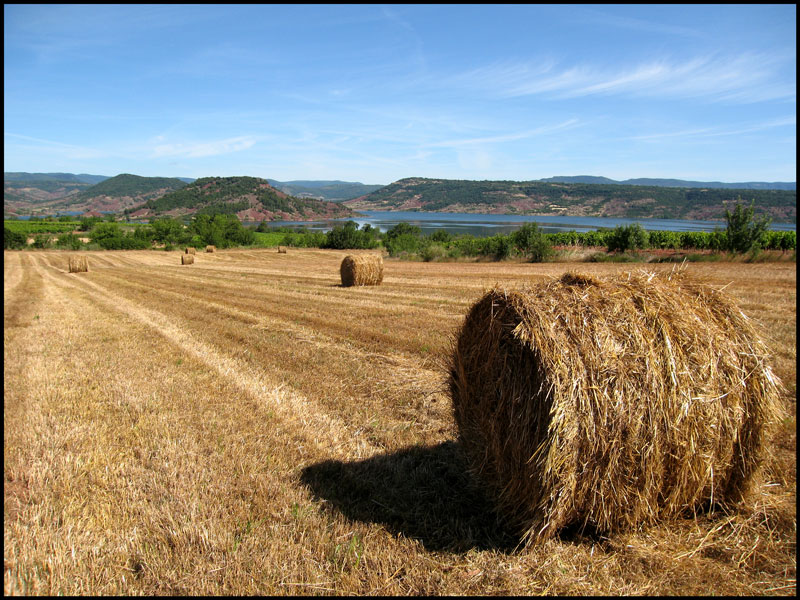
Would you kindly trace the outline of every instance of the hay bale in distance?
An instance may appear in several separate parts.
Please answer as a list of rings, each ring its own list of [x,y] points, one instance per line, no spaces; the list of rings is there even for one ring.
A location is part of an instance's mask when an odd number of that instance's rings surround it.
[[[379,285],[383,279],[383,259],[381,255],[373,253],[369,254],[349,255],[344,258],[340,267],[340,272],[342,285],[346,287],[353,286]]]
[[[181,264],[184,265],[190,265],[194,263],[194,258],[195,258],[193,254],[184,254],[182,255],[181,256]]]
[[[185,250],[185,254],[195,255],[196,253],[196,248],[192,247],[187,247]]]
[[[286,255],[287,251],[286,247],[282,246],[278,246],[278,253],[282,253]]]
[[[88,272],[88,261],[86,256],[79,255],[77,256],[70,256],[68,262],[68,267],[69,273],[84,272]]]
[[[765,450],[766,428],[779,413],[778,394],[782,385],[767,364],[767,351],[750,322],[728,295],[689,278],[685,271],[662,274],[639,272],[604,279],[569,273],[560,279],[517,290],[492,289],[471,307],[457,337],[451,361],[449,385],[459,437],[472,472],[485,487],[509,526],[518,531],[527,544],[551,536],[567,525],[607,533],[654,523],[715,503],[737,502],[744,496]]]
[[[215,252],[216,251],[216,247],[213,245],[207,245],[206,248],[206,252],[211,253]]]

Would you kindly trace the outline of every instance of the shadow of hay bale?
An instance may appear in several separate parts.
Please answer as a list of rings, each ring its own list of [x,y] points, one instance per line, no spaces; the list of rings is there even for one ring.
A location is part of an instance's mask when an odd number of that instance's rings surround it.
[[[311,489],[317,499],[323,499],[349,519],[385,525],[393,534],[420,540],[427,550],[438,551],[465,552],[473,548],[483,550],[491,549],[509,552],[515,549],[521,540],[503,527],[487,500],[468,474],[465,460],[458,443],[445,442],[431,447],[417,446],[355,462],[330,460],[305,467],[300,480]]]

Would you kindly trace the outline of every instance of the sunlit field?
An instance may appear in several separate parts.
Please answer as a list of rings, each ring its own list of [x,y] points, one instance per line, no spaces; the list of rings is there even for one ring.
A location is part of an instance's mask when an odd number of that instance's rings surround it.
[[[471,304],[494,284],[512,286],[558,277],[567,270],[601,274],[638,269],[671,270],[671,264],[414,262],[385,259],[382,285],[342,288],[338,269],[347,251],[274,249],[198,251],[193,265],[181,265],[180,252],[139,251],[87,252],[89,273],[68,273],[68,251],[4,251],[4,594],[217,595],[404,594],[723,594],[794,595],[796,591],[796,263],[691,263],[685,268],[711,285],[725,288],[760,328],[785,389],[782,398],[786,414],[771,436],[769,458],[751,496],[736,511],[699,514],[644,529],[603,537],[568,531],[537,545],[523,547],[499,523],[468,472],[458,444],[447,388],[447,362],[455,334]]]

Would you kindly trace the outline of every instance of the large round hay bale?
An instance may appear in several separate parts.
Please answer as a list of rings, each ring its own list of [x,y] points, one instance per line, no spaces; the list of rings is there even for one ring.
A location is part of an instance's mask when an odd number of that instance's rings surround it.
[[[185,254],[189,254],[194,255],[196,254],[196,248],[192,247],[189,247],[185,248]]]
[[[69,273],[84,272],[88,272],[88,261],[86,256],[70,256],[68,260],[68,267]]]
[[[190,265],[194,263],[194,258],[195,258],[193,254],[184,254],[182,255],[181,256],[181,264],[184,265]]]
[[[207,245],[206,248],[206,252],[208,253],[212,253],[216,251],[216,247],[213,245]]]
[[[286,255],[287,251],[286,247],[282,246],[278,246],[278,253],[282,253]]]
[[[572,273],[544,284],[509,291],[494,287],[471,307],[457,337],[452,357],[449,385],[457,428],[471,470],[492,497],[500,514],[529,543],[552,535],[565,526],[586,527],[600,534],[650,524],[716,503],[736,502],[742,498],[763,455],[766,425],[777,415],[780,384],[768,365],[766,349],[750,322],[729,296],[680,272],[659,275],[642,271],[603,279]]]
[[[379,285],[383,279],[383,257],[379,254],[372,253],[370,254],[348,255],[343,260],[340,267],[340,272],[342,285],[346,287],[353,286]]]

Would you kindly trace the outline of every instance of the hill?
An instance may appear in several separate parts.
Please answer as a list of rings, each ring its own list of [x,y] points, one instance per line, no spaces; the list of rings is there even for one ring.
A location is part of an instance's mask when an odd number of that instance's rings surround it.
[[[734,183],[690,181],[676,179],[642,178],[630,179],[619,181],[604,177],[588,176],[558,176],[537,180],[544,182],[569,183],[592,183],[670,187],[690,187],[716,189],[763,190],[769,189],[778,190],[796,190],[796,182],[750,182]]]
[[[145,177],[129,174],[122,174],[109,178],[86,189],[72,197],[51,203],[50,209],[59,211],[89,211],[118,213],[170,192],[185,187],[187,183],[177,178],[155,177]]]
[[[284,220],[309,220],[348,217],[354,213],[351,209],[340,204],[308,198],[299,198],[274,188],[264,179],[246,176],[234,177],[209,177],[198,179],[182,188],[146,202],[136,209],[130,209],[125,212],[135,218],[150,218],[163,215],[182,216],[205,212],[222,212],[228,214],[236,214],[241,221]]]
[[[539,181],[483,181],[406,178],[393,183],[367,195],[344,203],[355,210],[406,211],[421,211],[463,213],[559,215],[603,217],[718,220],[724,219],[726,209],[733,209],[739,197],[747,204],[754,200],[756,215],[768,215],[774,222],[794,222],[796,218],[796,191],[688,188],[594,183],[563,183]]]
[[[152,177],[144,177],[128,174],[122,174],[112,177],[83,174],[77,175],[66,173],[8,173],[4,173],[4,213],[9,214],[46,214],[95,211],[118,212],[184,186],[186,182],[178,178]]]
[[[50,182],[59,182],[82,183],[89,185],[94,185],[110,177],[100,175],[61,173],[38,173],[16,172],[4,172],[4,180],[6,183],[11,182],[25,182],[29,183]]]
[[[4,214],[17,215],[31,214],[46,208],[50,202],[74,196],[106,178],[107,177],[86,174],[78,175],[67,173],[42,173],[4,172]]]
[[[336,180],[329,181],[299,180],[283,182],[267,179],[272,186],[288,194],[303,198],[312,198],[335,202],[340,202],[365,195],[384,187],[383,185],[369,185],[358,182],[348,182]]]

